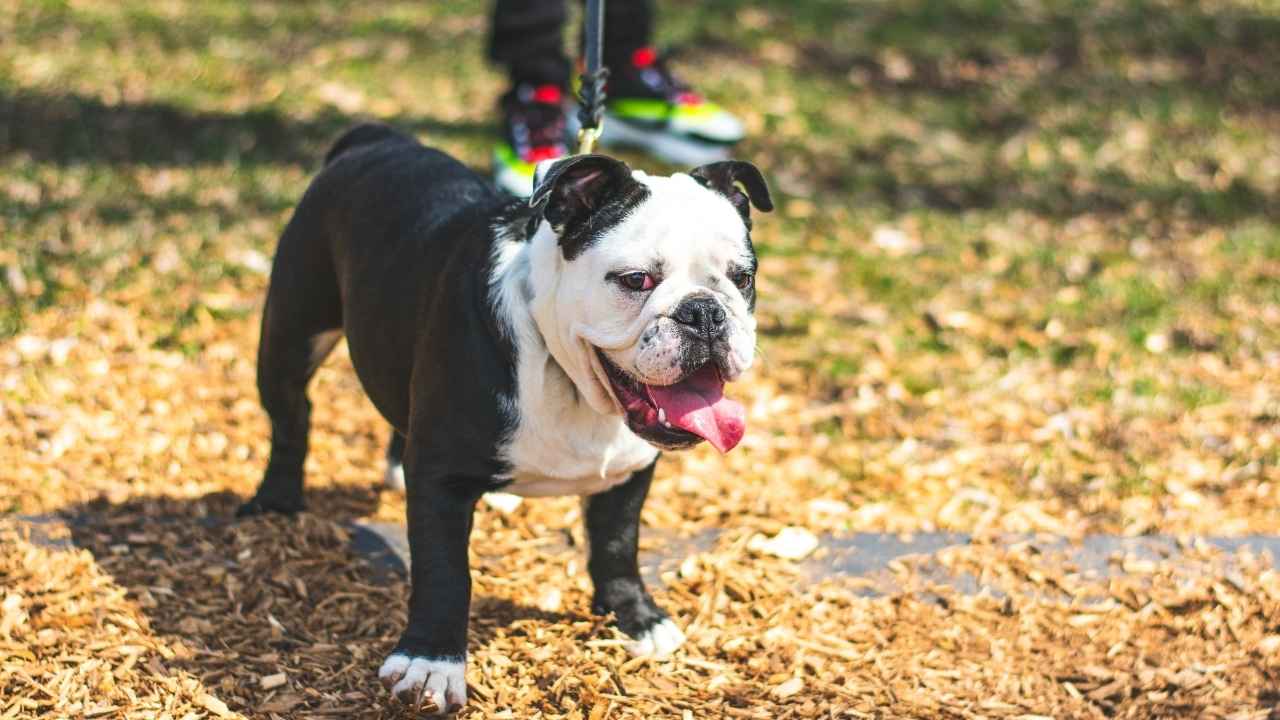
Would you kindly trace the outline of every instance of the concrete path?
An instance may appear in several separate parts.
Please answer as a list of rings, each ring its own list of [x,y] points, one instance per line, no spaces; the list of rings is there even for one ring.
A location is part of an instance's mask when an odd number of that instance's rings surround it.
[[[927,558],[945,548],[970,544],[971,537],[962,533],[915,533],[907,535],[880,533],[857,533],[847,537],[819,536],[819,550],[797,564],[802,581],[810,583],[826,577],[857,577],[863,592],[872,595],[890,591],[894,588],[889,566],[895,560],[911,556]],[[1034,538],[1042,550],[1063,552],[1081,572],[1103,578],[1123,572],[1120,565],[1112,561],[1117,555],[1143,560],[1168,560],[1182,553],[1176,538],[1162,535],[1134,537],[1090,535],[1077,544],[1061,539]],[[352,550],[370,559],[376,570],[407,575],[409,553],[404,525],[358,521],[350,524]],[[641,553],[641,569],[648,582],[658,584],[665,572],[675,571],[688,556],[713,549],[721,531],[708,531],[688,538],[654,529],[642,530],[647,545],[658,549]],[[1280,567],[1280,536],[1253,535],[1237,537],[1207,537],[1200,540],[1229,554],[1245,549],[1268,559],[1272,567]],[[53,515],[18,516],[16,521],[29,527],[32,540],[50,547],[65,548],[75,547],[59,529],[77,524],[75,520]],[[971,593],[982,589],[974,577],[952,575],[936,563],[925,562],[920,569],[931,579]],[[563,541],[547,544],[545,552],[551,556],[582,552]],[[225,524],[225,519],[206,519],[201,523],[212,527]],[[1033,539],[1015,536],[1006,540],[1010,544]],[[189,523],[191,519],[174,517],[173,522]],[[1221,571],[1230,572],[1229,564]]]
[[[893,586],[888,569],[892,561],[911,556],[930,556],[945,548],[970,544],[972,538],[968,534],[935,532],[904,535],[881,533],[857,533],[847,537],[819,536],[820,550],[798,564],[802,578],[809,582],[836,576],[854,577],[868,581],[864,590],[869,594],[891,590]],[[1065,540],[1036,538],[1041,549],[1062,551],[1083,573],[1106,577],[1123,571],[1111,559],[1118,555],[1144,560],[1164,560],[1181,554],[1177,538],[1160,535],[1132,537],[1092,535],[1075,544]],[[685,557],[714,548],[720,532],[709,531],[690,538],[646,528],[642,536],[661,551],[641,552],[641,570],[648,582],[657,584],[665,572],[677,569]],[[404,574],[408,565],[408,546],[403,526],[386,523],[355,523],[351,540],[356,551],[373,559],[377,567]],[[1199,539],[1229,554],[1245,548],[1260,556],[1269,556],[1272,567],[1280,567],[1280,536],[1253,535],[1238,537],[1212,537]],[[927,564],[924,569],[933,579],[959,588],[967,592],[978,592],[979,586],[973,577],[949,575],[937,564]],[[578,552],[563,542],[547,545],[548,554]],[[1008,544],[1026,541],[1032,538],[1015,536],[1007,539]]]

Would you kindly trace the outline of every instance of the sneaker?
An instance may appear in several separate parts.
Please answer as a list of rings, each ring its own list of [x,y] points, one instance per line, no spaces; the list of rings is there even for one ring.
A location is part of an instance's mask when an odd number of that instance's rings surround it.
[[[526,84],[520,84],[501,98],[501,106],[504,122],[505,142],[498,145],[494,152],[495,181],[503,189],[519,197],[531,195],[535,168],[538,162],[557,158],[568,154],[566,122],[563,107],[564,93],[559,86],[550,84],[534,86]]]
[[[629,64],[611,68],[606,90],[606,118],[601,139],[601,145],[639,148],[669,163],[695,165],[727,158],[731,146],[744,138],[742,122],[726,110],[697,93],[672,73],[665,62],[652,47],[643,47],[632,53]]]

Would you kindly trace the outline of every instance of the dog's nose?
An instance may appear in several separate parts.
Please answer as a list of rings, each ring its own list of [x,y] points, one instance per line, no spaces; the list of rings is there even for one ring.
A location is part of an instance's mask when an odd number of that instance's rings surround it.
[[[683,300],[672,315],[673,319],[689,328],[709,341],[723,338],[725,334],[725,324],[727,317],[725,310],[713,297],[699,296]]]

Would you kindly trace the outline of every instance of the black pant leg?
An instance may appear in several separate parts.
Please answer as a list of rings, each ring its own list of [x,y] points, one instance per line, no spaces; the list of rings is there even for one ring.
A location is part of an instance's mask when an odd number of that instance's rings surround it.
[[[651,44],[652,40],[654,20],[654,0],[605,0],[605,16],[602,54],[604,64],[609,67],[621,67],[630,63],[635,50]]]
[[[564,0],[495,0],[488,56],[495,62],[506,66],[513,83],[547,84],[566,85],[571,71],[571,64],[563,51],[563,29],[567,19],[567,9]],[[651,43],[655,15],[653,0],[605,0],[605,11],[603,56],[606,65],[613,67],[630,63],[633,51]]]
[[[551,84],[567,88],[570,71],[570,63],[563,50],[563,29],[568,17],[564,0],[495,0],[489,47],[489,59],[506,67],[513,84],[526,83],[536,85]]]

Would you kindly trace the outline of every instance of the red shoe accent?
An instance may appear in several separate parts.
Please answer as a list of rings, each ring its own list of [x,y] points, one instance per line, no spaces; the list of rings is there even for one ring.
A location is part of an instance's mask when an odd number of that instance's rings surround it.
[[[523,158],[526,162],[535,163],[545,160],[555,159],[561,157],[564,153],[561,148],[550,146],[534,147],[528,151]]]
[[[686,105],[699,105],[704,103],[705,99],[700,94],[693,92],[683,92],[678,95],[676,99],[677,104]]]
[[[532,97],[533,101],[548,104],[559,104],[562,99],[562,89],[555,85],[548,84],[536,87]]]
[[[657,59],[657,54],[655,49],[650,46],[645,46],[634,51],[632,55],[632,64],[637,68],[645,68],[649,67],[655,63]]]

